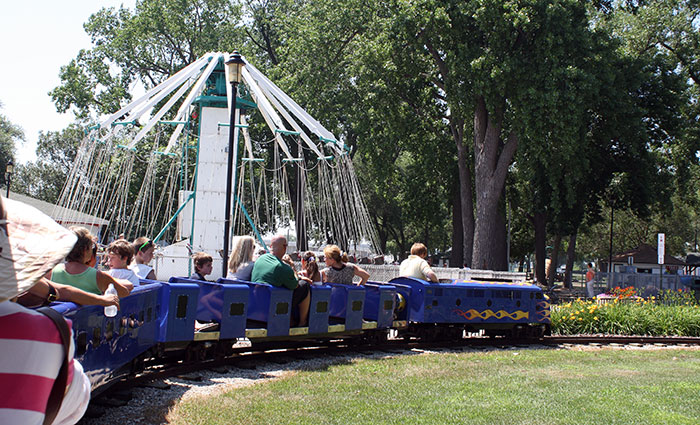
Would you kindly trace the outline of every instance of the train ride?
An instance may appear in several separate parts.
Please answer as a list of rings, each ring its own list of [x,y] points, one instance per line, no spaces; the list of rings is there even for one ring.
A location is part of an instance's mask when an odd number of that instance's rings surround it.
[[[418,279],[401,277],[385,282],[369,282],[364,286],[327,283],[311,286],[311,302],[308,327],[290,326],[294,319],[291,307],[292,291],[267,284],[226,279],[210,282],[174,277],[168,282],[145,280],[120,302],[120,310],[115,317],[106,317],[101,306],[81,306],[68,302],[51,303],[51,307],[72,321],[76,357],[81,363],[91,382],[94,397],[115,382],[143,371],[144,362],[178,359],[198,361],[230,355],[234,344],[245,337],[253,344],[292,341],[324,341],[342,339],[369,344],[386,341],[388,337],[431,341],[462,339],[475,331],[492,337],[539,338],[550,333],[550,305],[547,297],[539,287],[526,283],[453,280],[441,283],[433,283]]]

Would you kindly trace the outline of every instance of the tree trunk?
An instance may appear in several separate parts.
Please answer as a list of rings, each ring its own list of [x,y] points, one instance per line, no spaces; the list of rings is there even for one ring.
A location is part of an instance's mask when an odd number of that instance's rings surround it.
[[[546,218],[544,212],[536,212],[533,218],[533,222],[535,231],[535,274],[537,282],[542,285],[546,285],[545,272],[546,244]]]
[[[463,235],[462,240],[462,250],[463,254],[461,266],[472,267],[473,245],[475,226],[473,208],[472,179],[469,164],[469,157],[466,146],[463,140],[464,130],[464,124],[461,120],[460,122],[451,126],[454,139],[456,143],[458,156],[459,181],[460,206]]]
[[[558,266],[558,259],[562,236],[558,234],[555,237],[551,256],[551,260],[549,264],[548,277],[548,281],[547,283],[549,287],[553,286],[556,278],[556,270]]]
[[[508,271],[508,265],[507,234],[507,222],[506,211],[505,190],[503,190],[499,201],[498,210],[496,216],[495,228],[496,232],[496,237],[494,240],[495,263],[492,265],[491,270]]]
[[[505,249],[498,246],[506,241],[499,238],[503,231],[500,227],[504,225],[502,217],[499,221],[499,206],[507,172],[518,143],[518,137],[512,130],[509,134],[506,143],[502,143],[501,136],[504,102],[492,113],[488,111],[483,97],[479,96],[476,100],[476,106],[474,116],[474,147],[476,202],[476,217],[472,259],[472,263],[475,268],[488,269],[500,269],[506,260],[502,258],[505,254]]]
[[[565,275],[565,287],[571,289],[572,287],[572,273],[573,265],[575,258],[575,250],[577,234],[577,230],[573,230],[575,231],[570,235],[569,239],[569,243],[567,251],[567,255]]]
[[[459,184],[454,189],[452,207],[452,221],[453,225],[452,240],[452,249],[450,259],[450,267],[463,267],[464,263],[463,247],[464,234],[463,229],[461,209],[461,189]]]

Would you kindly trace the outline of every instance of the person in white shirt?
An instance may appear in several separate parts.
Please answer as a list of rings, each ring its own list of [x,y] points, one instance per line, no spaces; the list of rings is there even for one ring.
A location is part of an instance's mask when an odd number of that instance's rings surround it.
[[[130,281],[135,287],[140,285],[139,276],[133,271],[128,268],[133,256],[133,250],[132,246],[128,241],[121,239],[112,242],[107,248],[108,261],[107,264],[111,269],[107,272],[113,277]]]
[[[421,279],[432,282],[438,282],[438,278],[428,263],[425,259],[427,256],[427,249],[425,245],[421,243],[414,243],[411,249],[411,255],[400,264],[400,277],[411,277]]]
[[[155,247],[154,242],[146,237],[143,236],[136,239],[132,244],[134,255],[134,260],[129,267],[130,269],[134,271],[139,278],[144,279],[156,280],[156,277],[153,268],[148,265],[153,258]]]

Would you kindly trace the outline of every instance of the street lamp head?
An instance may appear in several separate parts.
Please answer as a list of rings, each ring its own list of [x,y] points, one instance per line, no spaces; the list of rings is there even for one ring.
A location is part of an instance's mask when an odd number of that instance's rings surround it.
[[[238,51],[234,51],[229,58],[225,63],[228,69],[228,75],[230,83],[240,83],[241,79],[241,74],[243,66],[245,66],[245,63]]]
[[[14,165],[12,160],[9,160],[6,166],[6,173],[11,175],[13,173]]]

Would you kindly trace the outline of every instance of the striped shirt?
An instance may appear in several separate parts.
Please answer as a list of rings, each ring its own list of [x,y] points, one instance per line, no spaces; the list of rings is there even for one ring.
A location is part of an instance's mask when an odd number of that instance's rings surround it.
[[[15,303],[7,301],[0,303],[0,375],[0,424],[42,424],[48,398],[63,361],[65,355],[59,332],[52,320],[40,313],[23,307]],[[71,359],[69,366],[67,382],[76,387],[84,387],[87,382],[87,396],[84,403],[86,407],[89,396],[89,383],[83,373],[80,364]],[[62,407],[54,423],[65,423],[66,413]],[[70,358],[73,357],[74,345],[71,337]],[[85,388],[74,388],[83,393]],[[77,378],[74,382],[74,373],[80,374]],[[78,417],[85,411],[83,407]],[[85,396],[78,394],[77,399]],[[81,405],[83,400],[77,400]]]

